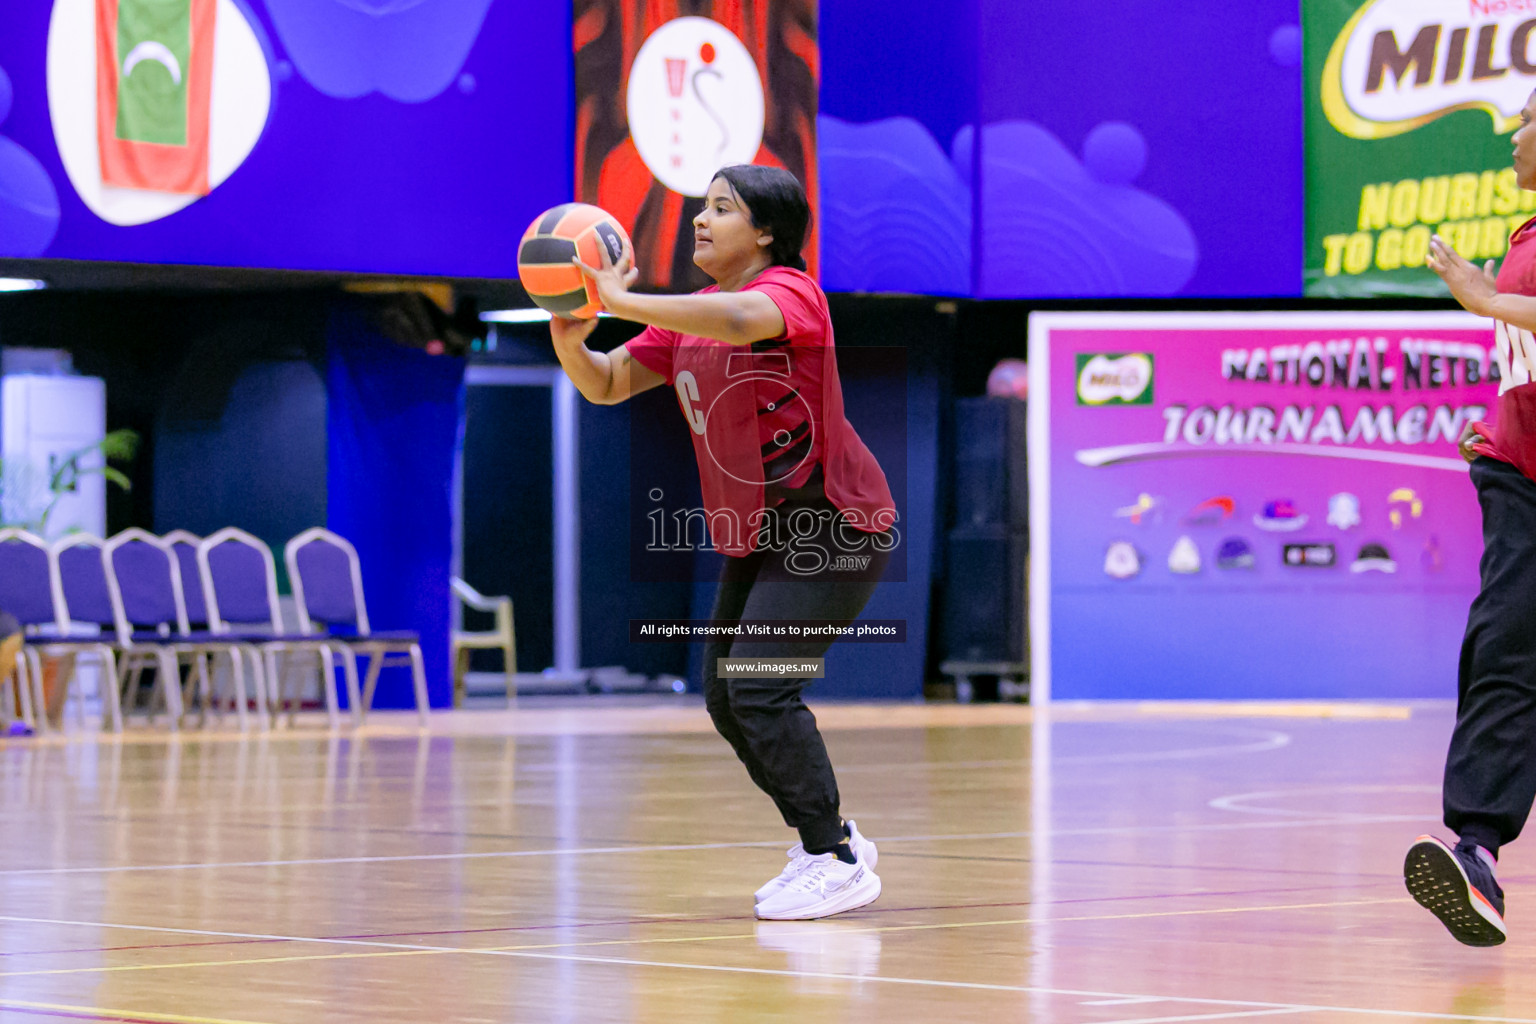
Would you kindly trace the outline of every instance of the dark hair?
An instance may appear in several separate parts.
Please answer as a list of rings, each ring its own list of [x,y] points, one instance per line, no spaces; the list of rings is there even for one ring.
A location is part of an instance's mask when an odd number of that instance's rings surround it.
[[[794,175],[783,169],[758,165],[740,164],[721,168],[714,177],[726,180],[747,211],[754,227],[769,232],[773,238],[768,250],[772,265],[785,266],[804,271],[807,265],[801,254],[810,225],[811,218],[809,205],[803,186]]]

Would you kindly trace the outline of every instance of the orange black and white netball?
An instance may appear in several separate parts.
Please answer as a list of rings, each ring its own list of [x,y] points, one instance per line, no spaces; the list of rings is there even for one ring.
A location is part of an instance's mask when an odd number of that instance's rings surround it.
[[[555,315],[575,319],[590,319],[603,310],[595,285],[571,260],[578,255],[587,266],[602,267],[604,249],[614,265],[633,255],[631,241],[623,226],[611,215],[599,207],[581,203],[568,203],[550,209],[534,220],[521,239],[518,256],[518,272],[521,283],[534,303]]]

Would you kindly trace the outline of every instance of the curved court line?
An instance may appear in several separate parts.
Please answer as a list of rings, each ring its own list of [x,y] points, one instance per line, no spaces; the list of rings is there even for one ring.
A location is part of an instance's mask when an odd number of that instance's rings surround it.
[[[1245,806],[1241,801],[1298,797],[1313,797],[1340,794],[1369,793],[1440,793],[1440,787],[1428,785],[1346,785],[1323,788],[1277,790],[1228,795],[1210,800],[1207,805],[1214,809],[1241,813],[1278,816],[1315,818],[1321,816],[1337,821],[1354,821],[1364,815],[1368,817],[1370,812],[1299,810],[1286,808]]]
[[[1279,731],[1226,729],[1217,731],[1232,735],[1256,735],[1263,738],[1250,743],[1205,747],[1190,747],[1106,755],[1092,754],[1052,758],[1053,765],[1138,762],[1142,761],[1179,760],[1227,754],[1259,753],[1288,746],[1292,741],[1291,735]],[[972,770],[982,768],[1011,768],[1033,764],[1030,757],[1023,758],[930,763],[916,762],[861,764],[846,765],[838,768],[838,775],[869,773],[885,774],[894,771],[919,769],[932,772],[947,770]],[[1135,722],[1114,724],[1144,725]]]
[[[1083,755],[1052,758],[1053,765],[1082,764],[1101,764],[1190,759],[1227,754],[1259,753],[1282,748],[1292,743],[1291,734],[1268,730],[1244,730],[1250,735],[1256,734],[1264,738],[1249,743],[1225,746],[1177,748],[1172,750],[1103,755]],[[1228,734],[1242,734],[1236,730],[1227,730]]]

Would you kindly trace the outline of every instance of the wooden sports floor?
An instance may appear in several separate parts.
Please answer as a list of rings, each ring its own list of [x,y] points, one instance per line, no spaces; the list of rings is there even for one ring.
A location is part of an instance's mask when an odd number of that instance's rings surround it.
[[[1512,939],[1496,950],[1464,949],[1405,895],[1399,871],[1406,844],[1438,820],[1438,776],[1452,717],[1449,705],[1054,708],[1048,717],[1018,706],[822,707],[847,812],[879,846],[884,895],[870,908],[822,923],[754,922],[750,894],[779,869],[791,838],[693,703],[443,713],[420,735],[411,717],[376,716],[362,732],[330,734],[317,719],[264,736],[190,730],[177,741],[139,725],[120,741],[77,732],[63,739],[6,741],[0,752],[4,859],[0,875],[0,1021],[311,1022],[1001,1022],[1153,1024],[1266,1018],[1301,1022],[1536,1021],[1536,837],[1507,849],[1501,868]]]

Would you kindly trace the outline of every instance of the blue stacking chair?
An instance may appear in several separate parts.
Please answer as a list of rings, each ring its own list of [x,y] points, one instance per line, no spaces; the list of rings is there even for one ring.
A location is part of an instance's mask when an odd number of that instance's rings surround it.
[[[420,725],[427,726],[430,712],[418,632],[410,631],[375,632],[370,629],[363,592],[360,564],[355,548],[345,539],[324,528],[312,528],[291,539],[285,547],[285,558],[299,614],[301,632],[311,634],[322,631],[315,623],[320,623],[338,651],[350,685],[355,685],[357,655],[368,657],[368,670],[358,710],[363,717],[371,706],[380,670],[388,663],[410,665]]]
[[[338,702],[329,674],[339,645],[323,634],[287,633],[283,626],[278,599],[274,558],[268,546],[254,535],[230,526],[207,537],[197,546],[196,561],[210,629],[216,635],[237,635],[260,649],[264,662],[267,693],[275,713],[281,713],[285,700],[284,674],[280,667],[296,654],[320,658],[322,688],[332,729],[340,725]],[[357,684],[354,665],[349,692],[357,716]]]
[[[124,669],[152,664],[165,685],[168,704],[174,694],[173,716],[181,717],[180,664],[184,657],[194,665],[201,656],[228,656],[238,722],[242,729],[248,725],[244,657],[251,657],[258,706],[266,705],[262,675],[256,651],[236,637],[190,630],[177,559],[168,543],[142,529],[135,528],[121,532],[104,543],[101,550],[119,644],[124,652]],[[200,679],[203,714],[214,702],[206,673]]]

